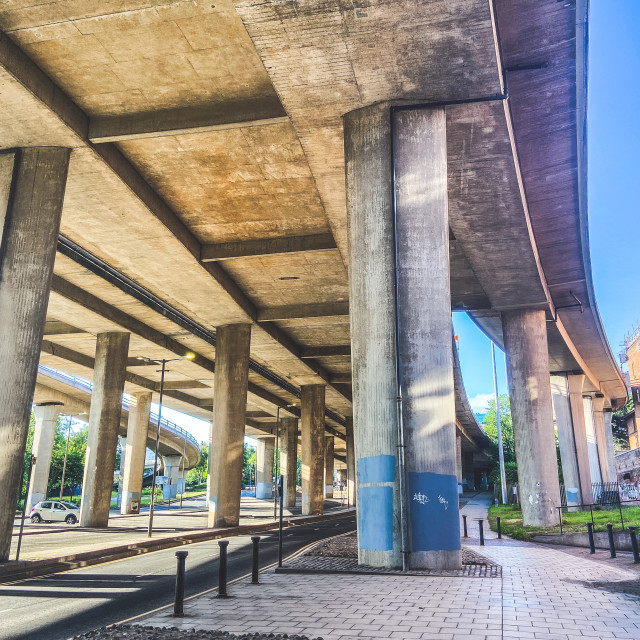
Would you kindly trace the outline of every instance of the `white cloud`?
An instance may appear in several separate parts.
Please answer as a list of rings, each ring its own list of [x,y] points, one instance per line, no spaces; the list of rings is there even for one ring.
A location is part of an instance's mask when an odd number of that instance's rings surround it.
[[[479,413],[481,414],[486,413],[488,406],[489,402],[494,398],[494,394],[479,394],[469,399],[469,403],[474,413]]]

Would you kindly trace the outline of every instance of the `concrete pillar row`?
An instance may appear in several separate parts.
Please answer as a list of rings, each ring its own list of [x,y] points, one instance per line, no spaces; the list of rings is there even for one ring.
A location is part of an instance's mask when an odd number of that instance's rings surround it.
[[[284,499],[283,506],[287,508],[295,507],[297,494],[296,487],[297,461],[298,427],[298,420],[295,418],[283,418],[281,421],[281,447],[280,460],[281,472],[283,476],[283,493]]]
[[[324,437],[325,385],[302,385],[301,390],[301,424],[302,446],[302,515],[322,515],[324,503]]]
[[[582,504],[582,498],[578,462],[572,417],[568,383],[566,375],[553,375],[550,379],[553,406],[565,488],[568,505],[577,505]]]
[[[38,405],[34,408],[35,422],[32,450],[32,455],[36,457],[36,462],[33,466],[27,501],[27,515],[35,504],[46,499],[54,440],[57,426],[57,422],[63,403],[59,402],[51,402]]]
[[[130,334],[123,332],[98,333],[96,349],[91,399],[83,484],[83,492],[80,515],[80,524],[84,527],[103,528],[108,526],[108,522],[114,476],[117,442],[121,419],[122,397],[124,386]]]
[[[345,425],[346,433],[346,446],[347,468],[347,487],[349,504],[354,507],[356,506],[356,456],[354,446],[354,441],[353,418],[347,416]]]
[[[244,457],[244,442],[250,349],[251,324],[236,324],[218,327],[216,331],[216,362],[214,378],[214,417],[210,434],[209,451],[208,510],[208,527],[230,527],[239,525],[243,465]]]
[[[561,505],[558,474],[550,383],[545,311],[541,310],[511,310],[502,313],[502,319],[510,392],[511,407],[523,521],[526,526],[546,526],[558,524],[559,520],[557,507]]]
[[[592,398],[593,405],[594,425],[597,444],[598,456],[602,481],[604,483],[612,482],[616,480],[616,476],[610,478],[610,468],[608,456],[607,438],[606,438],[604,418],[604,405],[605,399],[602,394],[597,394]]]
[[[334,474],[335,464],[334,460],[335,454],[335,436],[325,436],[325,453],[324,486],[324,497],[332,500],[334,492]]]
[[[49,294],[71,149],[51,147],[32,147],[0,152],[0,453],[0,485],[3,495],[0,505],[0,562],[8,560],[16,507],[21,487],[27,436]]]
[[[617,472],[615,458],[615,452],[612,428],[612,418],[613,412],[611,408],[604,408],[604,422],[606,446],[607,450],[608,472],[609,481],[613,482],[617,481]]]
[[[582,395],[585,378],[584,374],[569,374],[567,378],[572,423],[578,470],[580,492],[582,500],[582,504],[593,504],[593,499],[592,484],[586,431],[584,405]]]
[[[262,437],[257,439],[256,464],[257,473],[256,478],[256,498],[261,499],[273,499],[274,453],[275,455],[275,438],[271,437]]]
[[[145,459],[152,398],[152,392],[133,393],[133,401],[129,409],[129,413],[127,429],[126,448],[124,459],[124,470],[122,486],[123,490],[121,505],[121,514],[139,513],[143,481]]]
[[[409,568],[455,569],[461,564],[456,465],[455,414],[451,328],[446,136],[446,120],[444,108],[392,110],[388,104],[379,104],[349,113],[344,117],[346,178],[349,233],[349,266],[354,425],[357,462],[359,562],[382,567],[402,567],[403,551],[407,552]],[[404,433],[405,469],[399,467],[397,404],[398,386],[402,388],[402,421]],[[403,535],[401,499],[404,505],[407,525]],[[396,378],[397,361],[399,365],[400,386]]]

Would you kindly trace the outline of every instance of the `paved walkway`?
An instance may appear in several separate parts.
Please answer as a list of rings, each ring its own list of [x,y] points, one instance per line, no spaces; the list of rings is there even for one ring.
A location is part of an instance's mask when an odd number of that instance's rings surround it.
[[[462,511],[468,516],[470,537],[465,544],[503,567],[503,579],[478,578],[402,576],[276,574],[271,570],[261,575],[262,587],[250,586],[246,581],[228,586],[231,599],[218,599],[210,592],[185,603],[185,619],[173,619],[168,610],[161,610],[139,621],[143,624],[235,632],[263,632],[301,634],[326,640],[345,640],[356,637],[365,640],[389,638],[455,640],[500,638],[526,640],[584,640],[588,638],[640,640],[640,598],[620,591],[629,588],[638,590],[639,572],[634,568],[628,555],[623,553],[615,560],[606,560],[606,552],[597,552],[595,561],[582,550],[570,550],[509,540],[497,540],[492,532],[486,532],[487,544],[480,550],[475,517],[486,516],[488,497],[480,496],[469,501]]]
[[[26,519],[20,555],[20,560],[39,560],[64,556],[68,554],[93,551],[142,542],[147,540],[148,510],[138,515],[123,516],[112,511],[107,529],[91,529],[63,523],[45,523],[33,524]],[[184,499],[183,509],[179,509],[179,501],[172,505],[171,511],[161,507],[154,511],[153,538],[163,538],[192,533],[206,529],[207,525],[206,502],[204,498]],[[242,497],[240,525],[264,523],[273,521],[273,501],[256,499],[252,497]],[[12,546],[10,558],[15,558],[20,521],[17,517],[14,524]],[[325,513],[343,508],[341,500],[325,500]],[[283,511],[285,517],[301,515],[300,498],[297,507]]]

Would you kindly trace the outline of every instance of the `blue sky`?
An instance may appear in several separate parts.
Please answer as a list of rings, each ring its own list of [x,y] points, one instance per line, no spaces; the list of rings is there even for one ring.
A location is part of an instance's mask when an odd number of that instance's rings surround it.
[[[640,245],[640,218],[636,206],[636,192],[640,184],[640,129],[638,125],[640,110],[640,0],[591,0],[590,34],[588,128],[589,160],[589,218],[592,268],[597,300],[605,329],[616,358],[623,338],[640,320],[640,289],[634,280],[640,272],[636,267],[636,245]],[[493,393],[490,343],[464,314],[455,313],[454,327],[459,339],[459,351],[466,390],[475,411],[482,413]],[[208,423],[165,409],[165,416],[193,432],[198,439],[207,439]],[[497,367],[500,392],[507,391],[504,356],[499,350]]]

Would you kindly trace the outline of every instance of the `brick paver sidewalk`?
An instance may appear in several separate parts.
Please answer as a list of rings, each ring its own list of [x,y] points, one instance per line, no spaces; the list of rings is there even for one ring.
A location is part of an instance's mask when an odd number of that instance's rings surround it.
[[[246,582],[229,585],[230,599],[217,599],[214,592],[187,601],[184,619],[174,619],[167,608],[148,617],[141,623],[184,628],[220,629],[232,632],[264,632],[302,634],[327,640],[402,638],[452,640],[497,638],[531,640],[585,640],[591,638],[640,640],[640,599],[619,591],[627,585],[637,584],[639,574],[631,569],[629,558],[620,557],[616,564],[602,562],[554,548],[508,540],[496,540],[490,532],[481,553],[503,567],[503,579],[410,576],[330,575],[262,574],[262,586],[251,586]],[[472,518],[486,514],[486,500],[471,500],[464,510]],[[477,545],[478,541],[471,537],[469,545]]]

